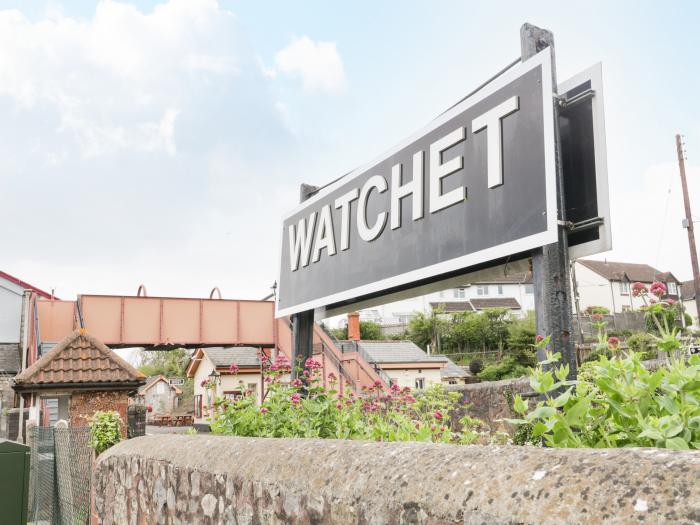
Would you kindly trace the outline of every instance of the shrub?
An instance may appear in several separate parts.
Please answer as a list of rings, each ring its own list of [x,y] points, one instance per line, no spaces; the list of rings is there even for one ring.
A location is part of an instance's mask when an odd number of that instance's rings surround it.
[[[587,315],[591,315],[596,314],[606,315],[610,314],[610,310],[606,307],[600,306],[590,306],[585,309],[584,313]]]
[[[483,362],[479,359],[473,359],[469,364],[469,369],[472,374],[476,376],[477,375],[482,371],[484,367]]]
[[[533,311],[529,311],[526,318],[514,320],[510,326],[507,340],[509,348],[516,350],[530,349],[535,338],[536,334],[536,326],[535,315]]]
[[[435,385],[414,397],[409,388],[396,385],[387,390],[378,382],[359,396],[351,392],[341,395],[335,388],[336,378],[330,377],[330,388],[323,388],[318,372],[320,364],[308,359],[305,368],[311,372],[304,376],[306,381],[283,382],[276,371],[268,372],[266,379],[269,388],[260,406],[253,395],[234,400],[218,399],[211,423],[212,432],[219,434],[256,437],[304,437],[371,440],[380,441],[426,441],[467,444],[483,435],[479,429],[480,423],[468,417],[461,418],[460,425],[451,425],[451,415],[459,407],[460,393],[448,391],[441,385]]]
[[[508,356],[497,363],[486,366],[478,375],[479,378],[484,381],[495,381],[499,380],[523,377],[529,374],[531,370],[529,367],[519,364],[516,358],[512,356]]]
[[[94,449],[96,454],[98,455],[119,442],[121,439],[121,419],[117,411],[96,411],[90,421],[90,438],[89,445]]]
[[[656,345],[655,344],[655,339],[652,335],[645,332],[638,332],[633,334],[626,339],[627,344],[630,350],[641,354],[641,358],[644,360],[656,359],[658,354]]]
[[[679,449],[700,448],[700,356],[692,355],[687,362],[670,356],[670,361],[654,372],[646,369],[638,353],[632,351],[626,356],[615,355],[610,359],[602,355],[597,361],[582,365],[577,381],[568,381],[569,366],[556,366],[560,354],[550,355],[530,377],[531,386],[538,393],[549,397],[544,401],[539,401],[534,409],[530,410],[527,401],[516,395],[513,404],[514,411],[522,416],[509,422],[532,427],[532,437],[542,437],[549,447],[655,447]]]

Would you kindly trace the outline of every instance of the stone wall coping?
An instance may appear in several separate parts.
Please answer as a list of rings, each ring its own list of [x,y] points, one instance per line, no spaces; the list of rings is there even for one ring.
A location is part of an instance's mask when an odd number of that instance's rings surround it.
[[[156,513],[177,517],[182,522],[196,518],[195,514],[176,514],[175,508],[201,513],[204,508],[213,521],[248,523],[247,516],[260,523],[335,523],[500,524],[523,523],[551,524],[574,523],[700,523],[700,452],[657,449],[555,449],[509,446],[463,446],[415,442],[387,443],[337,440],[244,438],[204,435],[164,435],[141,437],[122,442],[101,455],[96,462],[96,506],[99,514],[111,509],[142,513],[130,520],[155,519]],[[153,503],[153,514],[149,514],[148,489],[141,490],[143,484],[157,483],[169,497]],[[134,476],[147,477],[145,472],[161,472],[164,479],[130,479]],[[178,497],[198,500],[178,503]],[[203,478],[211,479],[205,490]],[[137,507],[131,499],[141,499]]]

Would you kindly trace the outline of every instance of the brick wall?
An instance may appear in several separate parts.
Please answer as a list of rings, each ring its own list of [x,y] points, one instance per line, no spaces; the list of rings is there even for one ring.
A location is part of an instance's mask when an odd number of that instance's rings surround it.
[[[70,406],[70,422],[71,426],[80,427],[89,426],[89,419],[93,416],[96,411],[118,411],[122,420],[122,433],[125,435],[127,417],[128,395],[127,391],[86,391],[82,392],[74,392],[71,397]]]

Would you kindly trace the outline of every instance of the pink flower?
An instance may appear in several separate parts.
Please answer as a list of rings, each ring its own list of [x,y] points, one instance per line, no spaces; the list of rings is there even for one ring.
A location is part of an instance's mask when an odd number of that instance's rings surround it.
[[[391,390],[394,392],[399,392],[401,391],[401,387],[396,383],[393,383],[391,386]]]
[[[260,413],[264,414],[268,412],[269,411],[268,408],[264,407],[261,407],[260,409]]]
[[[632,284],[632,294],[635,298],[639,296],[647,293],[647,289],[645,285],[640,282],[636,282]]]
[[[611,348],[617,348],[619,344],[620,341],[619,338],[612,336],[608,338],[608,343]]]
[[[650,293],[658,297],[660,297],[666,294],[666,285],[658,281],[657,281],[653,283],[652,284],[650,288]]]
[[[304,370],[302,374],[303,376],[308,377],[309,377],[310,373],[309,370]]]
[[[299,387],[303,385],[303,382],[299,379],[297,378],[291,381],[292,386]]]
[[[270,376],[266,376],[264,380],[267,383],[269,383],[273,381],[273,378]]]
[[[231,364],[229,368],[229,372],[232,374],[237,374],[239,370],[239,367],[235,364]]]
[[[539,343],[544,340],[544,336],[540,335],[537,335],[534,342]]]
[[[322,368],[322,367],[321,363],[312,358],[308,358],[305,362],[304,368],[311,369],[318,369]]]
[[[381,387],[382,385],[382,384],[381,380],[377,379],[376,381],[375,379],[373,386],[377,388]]]
[[[443,415],[440,410],[436,410],[434,414],[434,417],[439,420],[442,419]]]
[[[337,376],[332,372],[330,372],[327,377],[329,381],[335,381],[337,380]]]
[[[337,410],[338,409],[341,409],[343,406],[344,405],[340,402],[339,401],[336,405]]]
[[[293,393],[290,397],[290,401],[295,404],[301,403],[300,402],[301,398],[301,394],[297,393]]]
[[[603,314],[597,313],[595,313],[591,315],[591,318],[596,321],[602,321],[603,319]]]
[[[671,305],[675,304],[675,301],[674,300],[669,298],[669,299],[666,300],[667,304]]]

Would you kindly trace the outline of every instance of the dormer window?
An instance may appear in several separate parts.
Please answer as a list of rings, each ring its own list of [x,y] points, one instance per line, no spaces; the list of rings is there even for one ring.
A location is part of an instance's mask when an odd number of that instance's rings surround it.
[[[677,284],[676,282],[670,281],[668,283],[667,281],[667,286],[668,294],[671,295],[678,295]]]
[[[630,285],[629,281],[620,281],[620,293],[624,295],[628,295],[630,292]]]

